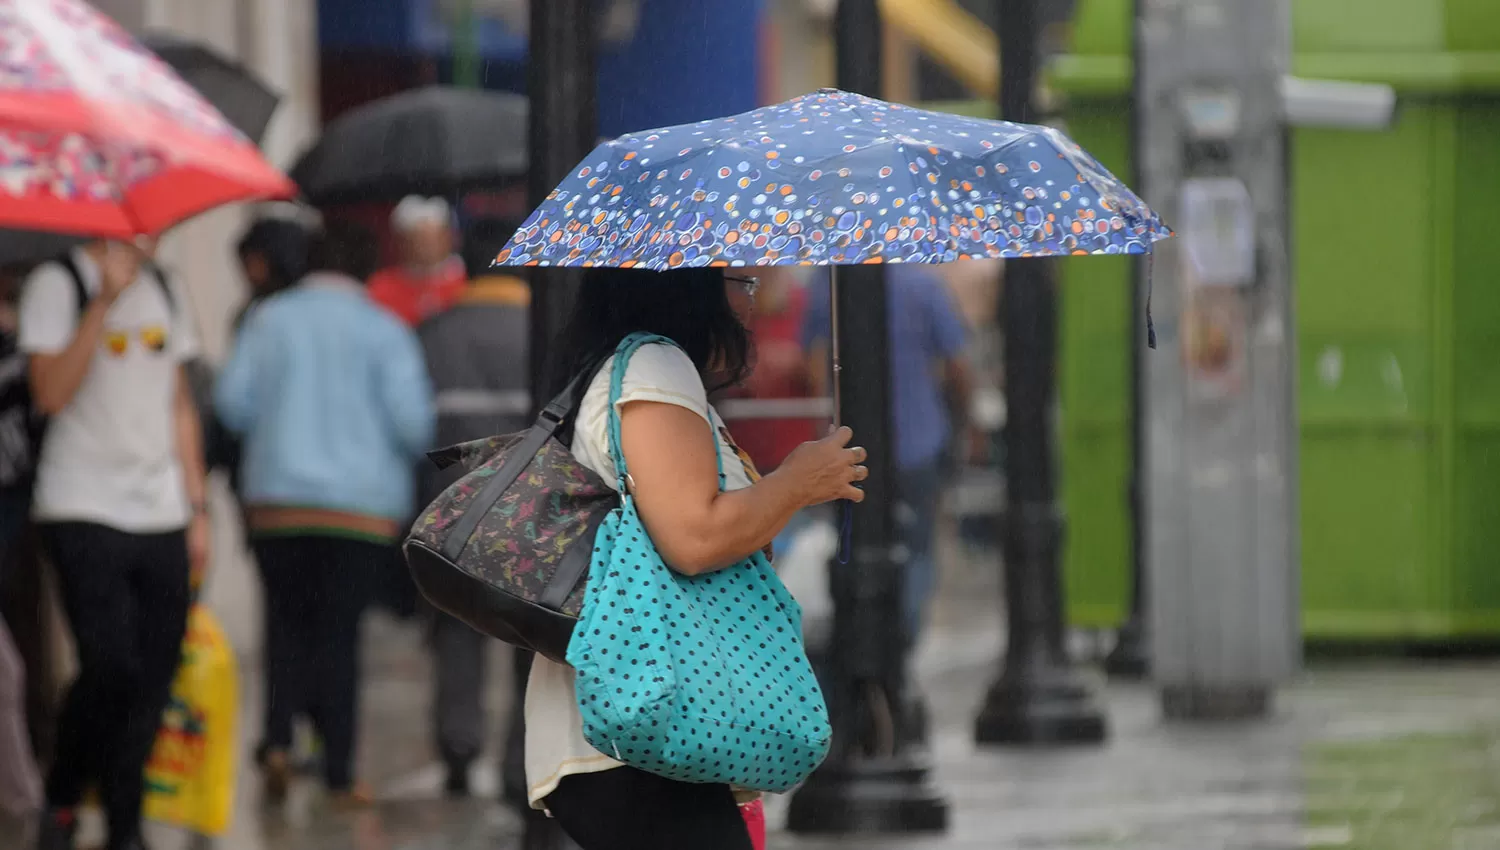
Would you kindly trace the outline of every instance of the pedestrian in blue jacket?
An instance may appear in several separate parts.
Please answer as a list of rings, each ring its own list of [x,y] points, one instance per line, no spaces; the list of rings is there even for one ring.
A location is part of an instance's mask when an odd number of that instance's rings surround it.
[[[356,737],[359,620],[412,506],[414,460],[430,447],[434,424],[432,393],[420,346],[411,329],[367,297],[363,282],[376,266],[374,239],[355,226],[334,223],[312,239],[307,277],[251,309],[216,387],[216,407],[226,427],[243,437],[241,488],[252,545],[265,584],[266,711],[260,758],[269,800],[285,795],[294,718],[310,718],[323,740],[325,780],[335,799],[351,805],[366,802],[369,793],[355,784],[352,769]]]

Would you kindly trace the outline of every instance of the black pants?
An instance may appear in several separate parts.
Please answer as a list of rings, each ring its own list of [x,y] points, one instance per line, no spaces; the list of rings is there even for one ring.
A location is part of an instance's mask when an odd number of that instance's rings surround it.
[[[584,850],[750,850],[753,846],[744,820],[728,786],[681,783],[626,766],[605,771],[567,776],[546,800],[547,806],[567,834]]]
[[[79,804],[87,786],[97,781],[109,828],[111,848],[139,837],[144,773],[179,660],[190,605],[189,566],[184,533],[134,534],[95,524],[71,522],[42,525],[44,539],[57,572],[63,605],[77,646],[79,672],[69,691],[58,725],[56,756],[46,785],[49,805],[68,808]]]
[[[359,622],[368,604],[372,581],[389,550],[385,545],[331,536],[306,535],[258,538],[252,544],[263,577],[266,710],[263,749],[289,750],[293,742],[293,722],[299,715],[310,719],[322,739],[326,784],[330,790],[344,791],[352,787],[358,704]]]

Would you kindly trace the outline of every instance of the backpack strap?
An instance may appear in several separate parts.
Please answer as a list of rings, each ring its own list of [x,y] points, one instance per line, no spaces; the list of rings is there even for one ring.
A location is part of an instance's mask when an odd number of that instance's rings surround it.
[[[159,287],[168,305],[170,318],[175,321],[177,314],[177,307],[176,298],[168,280],[165,270],[154,262],[147,262],[146,268]]]
[[[80,319],[91,298],[83,279],[82,273],[70,252],[59,257],[58,262],[67,274],[74,288],[77,315]]]

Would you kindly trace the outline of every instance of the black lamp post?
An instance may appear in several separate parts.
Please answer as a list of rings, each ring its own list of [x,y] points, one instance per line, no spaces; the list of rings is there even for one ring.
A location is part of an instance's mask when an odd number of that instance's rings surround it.
[[[1133,410],[1131,431],[1135,446],[1129,483],[1129,507],[1132,535],[1130,608],[1126,620],[1118,630],[1115,645],[1105,659],[1104,668],[1111,677],[1136,680],[1142,679],[1149,675],[1149,635],[1147,621],[1147,592],[1144,577],[1143,546],[1142,495],[1139,442],[1140,412]],[[1133,383],[1138,383],[1139,376],[1135,374]],[[1135,391],[1137,405],[1139,390]]]
[[[530,0],[528,75],[529,115],[529,203],[535,209],[563,177],[597,145],[596,79],[594,17],[589,0]],[[551,341],[559,335],[567,319],[578,284],[577,271],[534,268],[531,279],[529,359],[533,408],[545,403],[551,375]],[[524,766],[524,720],[522,705],[532,654],[515,650],[514,702],[503,762],[504,797],[520,808],[526,824],[523,845],[528,850],[558,850],[573,846],[553,821],[527,806]]]
[[[939,831],[947,828],[948,803],[930,783],[926,762],[909,748],[905,671],[908,640],[900,627],[906,558],[893,536],[894,474],[886,288],[881,265],[839,268],[840,282],[836,296],[843,338],[859,344],[844,346],[842,396],[843,416],[869,454],[865,501],[854,509],[850,563],[830,565],[831,587],[835,610],[828,669],[823,683],[834,728],[833,750],[825,763],[792,798],[787,826],[795,832],[860,833]],[[877,0],[840,0],[836,20],[837,77],[840,88],[879,97],[881,88],[881,25]]]
[[[1146,350],[1145,319],[1138,305],[1143,302],[1144,275],[1139,262],[1132,269],[1133,302],[1138,308],[1132,313],[1131,356],[1131,406],[1130,413],[1131,463],[1128,484],[1128,503],[1131,537],[1130,577],[1131,583],[1128,616],[1117,633],[1115,646],[1105,659],[1104,669],[1113,678],[1140,680],[1150,674],[1150,646],[1147,585],[1145,578],[1144,458],[1143,405],[1143,378],[1140,352]]]
[[[1071,665],[1065,650],[1060,558],[1065,522],[1055,494],[1054,424],[1057,333],[1057,306],[1052,259],[1008,260],[1000,307],[1004,339],[1004,373],[1008,412],[1004,433],[1007,498],[1001,529],[1008,617],[1008,643],[1002,673],[988,693],[975,724],[976,741],[983,744],[1099,743],[1105,736],[1105,719],[1088,685]],[[1033,121],[1040,29],[1038,0],[999,0],[1001,61],[1000,112],[1005,120]]]
[[[1135,262],[1132,268],[1133,312],[1129,345],[1131,394],[1129,415],[1130,421],[1131,455],[1128,502],[1132,540],[1130,609],[1126,621],[1118,631],[1116,645],[1104,661],[1108,675],[1129,679],[1144,679],[1150,672],[1148,600],[1145,578],[1145,557],[1144,480],[1145,470],[1143,374],[1146,343],[1144,304],[1149,260]],[[1142,185],[1142,160],[1145,150],[1142,144],[1141,109],[1133,108],[1131,114],[1134,185]],[[1134,56],[1139,57],[1142,51],[1140,6],[1143,0],[1134,0]],[[1134,104],[1140,104],[1143,98],[1142,77],[1138,72],[1133,75]]]
[[[530,0],[528,74],[530,171],[528,177],[528,198],[533,209],[542,203],[557,184],[597,146],[596,69],[593,3],[588,0]],[[530,358],[534,405],[539,407],[551,376],[550,344],[566,322],[580,275],[574,270],[535,269],[532,276]]]

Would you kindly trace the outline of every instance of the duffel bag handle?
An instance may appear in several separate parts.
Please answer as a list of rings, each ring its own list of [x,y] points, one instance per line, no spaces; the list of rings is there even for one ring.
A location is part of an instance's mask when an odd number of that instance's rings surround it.
[[[540,450],[557,431],[575,412],[582,395],[602,365],[602,361],[593,367],[582,371],[568,382],[565,388],[545,406],[523,440],[509,456],[499,470],[486,483],[443,540],[442,556],[455,563],[484,517],[534,460]]]

